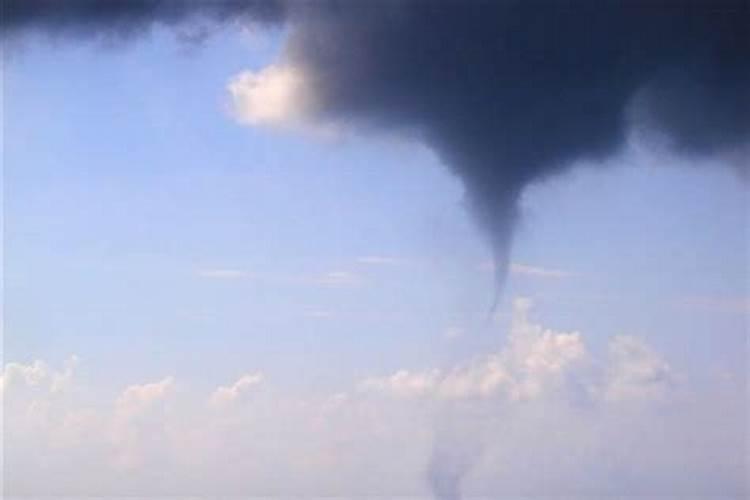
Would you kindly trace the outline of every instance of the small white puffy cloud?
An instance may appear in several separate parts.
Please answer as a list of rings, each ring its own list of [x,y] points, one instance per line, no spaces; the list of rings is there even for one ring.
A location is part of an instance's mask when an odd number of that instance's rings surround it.
[[[174,387],[174,378],[170,376],[156,382],[128,386],[119,397],[116,402],[116,408],[119,413],[129,415],[141,413],[164,398]]]
[[[289,126],[297,126],[302,124],[310,111],[311,102],[306,80],[304,73],[299,69],[286,64],[279,64],[269,66],[259,71],[244,71],[233,78],[227,86],[232,100],[232,110],[234,115],[239,122],[250,125]]]
[[[15,385],[20,385],[33,387],[38,386],[48,379],[49,375],[49,369],[45,363],[39,360],[36,360],[29,364],[15,363],[9,363],[5,366],[0,382],[2,388],[4,393],[11,387]]]
[[[58,410],[59,405],[69,397],[73,387],[75,371],[78,364],[78,356],[70,356],[63,364],[62,369],[57,369],[42,360],[36,360],[28,364],[11,362],[6,364],[0,376],[0,397],[5,411],[3,416],[9,424],[37,436],[53,435],[57,433],[64,417]]]
[[[55,370],[42,360],[36,360],[28,364],[13,362],[6,364],[0,378],[0,394],[5,394],[14,388],[32,388],[53,393],[63,392],[70,384],[79,361],[78,356],[72,355],[64,362],[62,370]]]
[[[652,399],[664,395],[672,383],[674,378],[670,365],[641,340],[630,336],[618,336],[611,341],[609,347],[609,356],[607,372],[607,383],[604,395],[607,400],[616,401],[639,399]]]
[[[252,388],[262,383],[264,378],[262,373],[258,372],[250,374],[246,374],[242,376],[231,385],[218,387],[213,393],[210,398],[210,402],[215,405],[219,405],[234,402],[240,397]]]
[[[432,396],[442,399],[485,398],[501,395],[512,401],[537,397],[547,389],[556,386],[564,374],[586,358],[586,350],[579,332],[559,332],[547,329],[528,320],[529,301],[518,299],[514,302],[513,321],[507,343],[500,351],[445,371],[431,370],[424,372],[413,372],[401,370],[390,376],[368,378],[359,385],[361,390],[392,394],[398,396]]]

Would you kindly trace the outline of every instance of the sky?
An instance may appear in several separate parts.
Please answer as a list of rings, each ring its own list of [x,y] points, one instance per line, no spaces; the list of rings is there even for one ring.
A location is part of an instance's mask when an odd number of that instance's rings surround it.
[[[495,284],[492,254],[469,212],[463,185],[432,150],[408,136],[294,124],[262,126],[289,112],[283,85],[257,95],[270,107],[248,115],[241,75],[260,75],[278,59],[287,32],[230,26],[195,45],[162,28],[128,43],[92,41],[75,44],[34,36],[3,56],[4,278],[4,491],[10,495],[211,495],[427,495],[432,478],[458,471],[467,495],[697,495],[739,497],[747,493],[748,238],[750,227],[747,181],[717,158],[699,160],[652,147],[633,136],[621,152],[536,181],[524,192],[508,278],[498,309],[490,313]]]

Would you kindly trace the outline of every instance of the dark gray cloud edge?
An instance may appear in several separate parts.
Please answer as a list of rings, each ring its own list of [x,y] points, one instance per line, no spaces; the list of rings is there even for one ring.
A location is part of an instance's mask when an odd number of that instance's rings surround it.
[[[175,26],[198,21],[221,23],[243,19],[266,23],[288,23],[291,29],[283,58],[306,71],[321,118],[376,129],[407,131],[423,140],[465,184],[471,209],[492,247],[500,286],[506,273],[519,196],[529,183],[560,171],[579,159],[604,159],[623,145],[633,116],[647,129],[667,137],[674,149],[687,156],[700,157],[739,151],[741,168],[750,172],[750,159],[743,161],[750,141],[750,2],[746,0],[607,0],[445,1],[433,0],[269,1],[109,0],[6,0],[3,4],[3,32],[15,37],[36,30],[75,39],[94,36],[134,37],[156,25]],[[432,478],[437,498],[457,498],[463,471]]]
[[[16,35],[34,31],[73,38],[110,37],[126,39],[146,33],[156,25],[176,26],[197,21],[220,23],[245,20],[257,22],[273,23],[282,22],[285,16],[285,4],[279,1],[259,0],[4,0],[0,5],[3,29],[6,34]]]

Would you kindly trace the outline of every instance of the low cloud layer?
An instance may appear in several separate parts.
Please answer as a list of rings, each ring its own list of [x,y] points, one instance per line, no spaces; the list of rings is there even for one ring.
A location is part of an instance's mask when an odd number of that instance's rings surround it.
[[[365,378],[332,394],[304,394],[273,385],[273,377],[252,371],[203,392],[172,375],[132,384],[107,399],[93,396],[90,380],[80,379],[74,357],[58,370],[45,362],[8,363],[1,378],[5,411],[5,487],[8,494],[259,495],[420,495],[433,490],[438,498],[457,498],[459,491],[473,495],[568,494],[572,496],[644,494],[720,496],[746,493],[745,412],[742,389],[719,380],[699,391],[642,339],[626,336],[612,337],[604,350],[593,348],[583,333],[556,331],[533,322],[529,300],[516,300],[512,324],[496,352],[450,366],[423,370],[405,369]]]

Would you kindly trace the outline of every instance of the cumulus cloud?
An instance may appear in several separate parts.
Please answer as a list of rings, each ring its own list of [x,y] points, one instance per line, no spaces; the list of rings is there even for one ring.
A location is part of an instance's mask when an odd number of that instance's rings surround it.
[[[402,369],[391,376],[367,379],[360,384],[360,389],[402,396],[431,396],[442,399],[482,398],[501,397],[510,400],[520,400],[538,397],[546,390],[551,389],[560,383],[562,377],[586,360],[587,352],[580,334],[576,332],[560,332],[547,329],[530,321],[527,315],[532,303],[524,299],[515,299],[513,307],[513,321],[506,345],[498,352],[446,370],[432,370],[424,372],[411,372]]]
[[[421,404],[432,404],[437,426],[427,476],[433,495],[440,500],[458,499],[469,474],[490,455],[500,453],[493,460],[508,460],[508,452],[499,450],[490,443],[498,439],[516,439],[530,430],[523,428],[508,429],[509,421],[528,418],[537,422],[534,432],[544,435],[569,432],[583,440],[603,439],[563,421],[584,408],[596,415],[592,424],[598,431],[622,424],[620,414],[632,415],[634,404],[657,422],[659,418],[643,409],[676,398],[673,389],[676,379],[670,365],[641,339],[628,336],[617,336],[611,339],[606,353],[600,355],[588,349],[581,333],[559,331],[544,327],[531,319],[532,301],[520,298],[514,300],[511,324],[504,343],[497,352],[452,367],[419,371],[399,370],[392,375],[365,379],[359,386],[360,391],[397,400],[412,400]],[[523,485],[521,491],[535,491],[539,494],[559,494],[578,488],[592,487],[589,479],[582,479],[581,470],[573,469],[569,478],[555,478],[559,485],[536,488]],[[535,443],[533,449],[523,450],[523,454],[559,454],[564,448],[581,447],[583,443],[572,440],[550,447],[548,443]],[[598,449],[586,461],[613,453]],[[517,450],[509,455],[512,465],[518,461]],[[539,460],[528,456],[524,460],[533,463]],[[525,437],[534,442],[533,436]]]
[[[5,394],[14,388],[32,388],[53,393],[61,392],[69,387],[79,360],[78,356],[72,355],[64,362],[62,370],[55,370],[42,360],[36,360],[28,364],[18,363],[8,363],[0,376],[0,394]]]
[[[579,396],[565,391],[584,391],[587,397],[600,404],[628,401],[658,400],[665,397],[674,386],[676,379],[672,367],[642,339],[629,336],[615,336],[610,340],[606,355],[598,356],[591,353],[579,332],[564,332],[546,328],[532,321],[529,316],[533,305],[529,299],[514,299],[512,323],[505,343],[499,351],[453,367],[418,371],[402,369],[390,375],[365,378],[358,386],[360,391],[403,398],[432,398],[436,400],[494,399],[506,402],[520,402],[540,399],[550,395]]]
[[[607,382],[604,397],[612,401],[619,401],[629,399],[649,399],[661,397],[670,387],[674,378],[670,365],[641,340],[630,336],[618,336],[609,343],[609,359],[607,371]]]
[[[426,495],[431,484],[447,494],[460,486],[467,496],[567,495],[571,498],[616,496],[633,493],[633,484],[642,485],[636,494],[701,495],[746,494],[745,388],[690,386],[645,340],[624,336],[613,337],[601,352],[590,345],[582,333],[545,327],[534,319],[531,300],[515,300],[510,328],[498,341],[499,348],[491,354],[433,369],[401,369],[386,375],[366,378],[321,394],[270,387],[258,392],[264,374],[251,370],[231,383],[204,392],[170,377],[131,385],[103,400],[81,388],[84,383],[72,371],[64,391],[52,392],[54,373],[66,373],[41,361],[24,365],[9,363],[3,373],[5,395],[5,467],[7,492],[40,495],[243,495],[250,488],[281,496],[337,495],[345,497]]]
[[[213,393],[210,398],[210,402],[215,405],[227,404],[235,401],[254,387],[263,382],[263,373],[257,372],[250,374],[246,374],[242,376],[231,385],[218,387]]]
[[[290,65],[280,64],[267,67],[257,72],[245,71],[234,77],[227,86],[232,102],[232,108],[234,115],[239,122],[250,125],[295,126],[303,126],[310,115],[312,103],[307,88],[306,78],[301,70]]]
[[[441,373],[437,370],[433,370],[426,372],[411,372],[407,370],[400,370],[389,376],[368,378],[359,383],[359,389],[366,392],[370,391],[386,393],[391,395],[407,397],[430,396],[434,395],[441,382]]]
[[[175,382],[173,377],[167,377],[157,382],[134,385],[127,387],[116,400],[112,417],[111,428],[111,442],[114,447],[114,463],[116,467],[129,470],[144,466],[152,461],[162,453],[156,450],[149,443],[161,445],[165,439],[164,408],[164,403],[166,399],[174,389]]]
[[[174,387],[174,377],[167,377],[157,382],[136,385],[132,385],[126,388],[116,401],[116,409],[117,413],[127,416],[135,415],[143,412],[165,398],[165,397]]]

